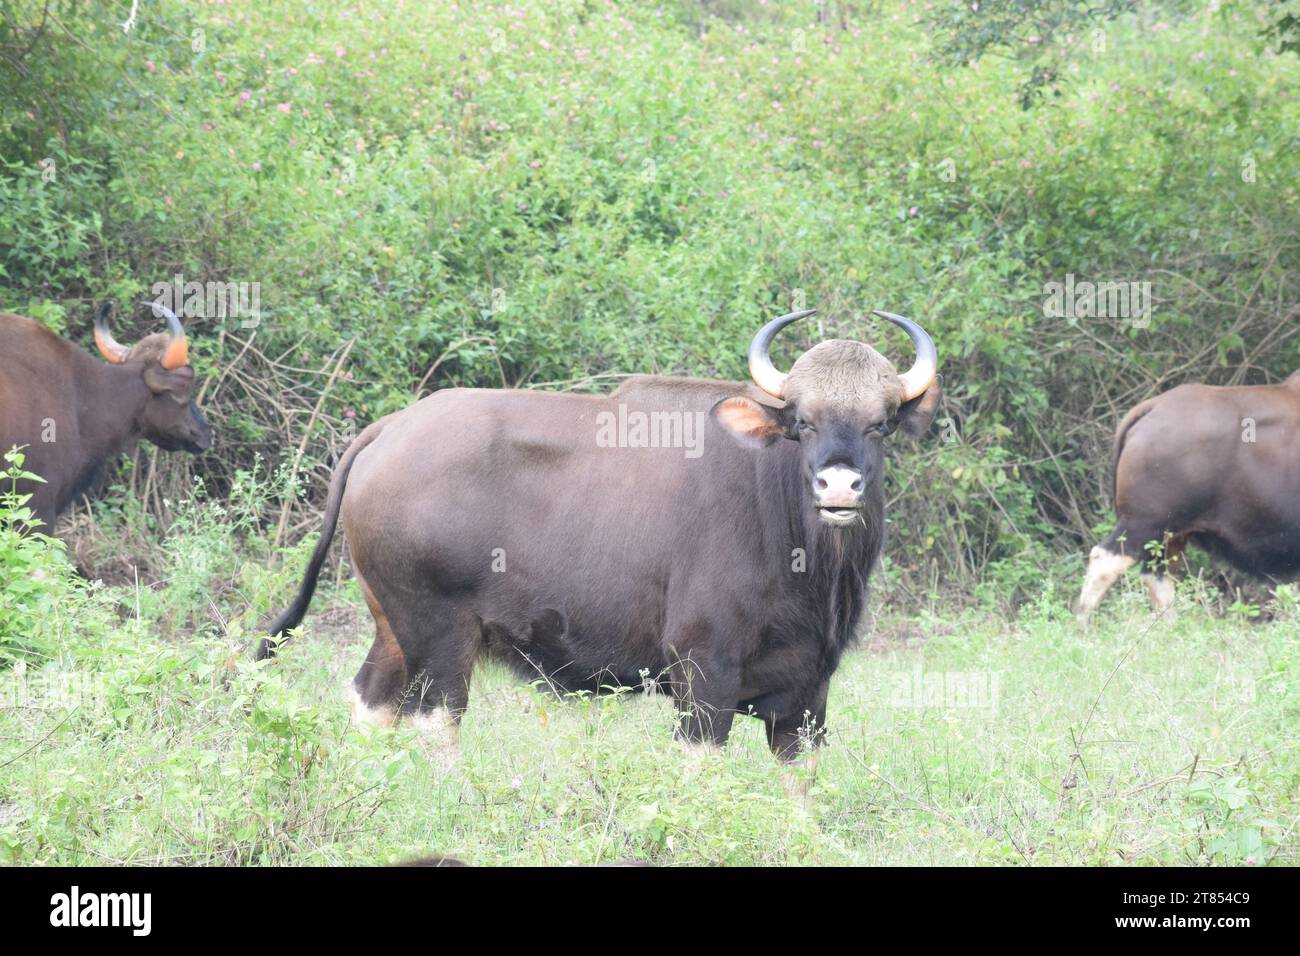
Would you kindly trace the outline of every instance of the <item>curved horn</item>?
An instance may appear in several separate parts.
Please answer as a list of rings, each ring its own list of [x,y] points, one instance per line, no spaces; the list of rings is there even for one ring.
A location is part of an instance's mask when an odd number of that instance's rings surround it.
[[[108,318],[114,308],[112,302],[107,301],[102,303],[94,320],[94,341],[101,354],[110,364],[120,364],[125,362],[130,350],[116,341],[109,330],[108,325]]]
[[[919,324],[905,317],[884,311],[876,310],[874,314],[891,322],[906,331],[916,350],[917,356],[913,366],[906,372],[899,376],[903,386],[903,402],[909,401],[923,394],[935,380],[937,373],[937,350],[931,338]]]
[[[787,314],[774,319],[762,327],[752,341],[748,351],[748,364],[751,376],[758,387],[768,394],[776,398],[782,398],[787,375],[776,369],[772,362],[769,352],[772,341],[783,328],[793,322],[815,313],[816,309],[811,309]]]
[[[165,318],[170,335],[170,339],[161,359],[162,368],[172,370],[188,364],[188,348],[186,336],[180,320],[170,309],[160,303],[147,301],[142,304],[151,308],[155,318]]]

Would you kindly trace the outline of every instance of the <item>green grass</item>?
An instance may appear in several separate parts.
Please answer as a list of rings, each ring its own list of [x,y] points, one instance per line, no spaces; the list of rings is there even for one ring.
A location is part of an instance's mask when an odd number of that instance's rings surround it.
[[[449,761],[414,728],[372,729],[352,727],[341,692],[369,646],[369,618],[345,606],[311,617],[309,630],[269,666],[247,662],[245,634],[160,641],[145,624],[127,624],[101,643],[74,636],[61,663],[26,670],[29,700],[0,714],[0,852],[16,863],[200,863],[375,864],[435,852],[495,865],[591,863],[633,858],[666,865],[1295,863],[1298,855],[1300,641],[1289,609],[1267,624],[1209,614],[1187,601],[1176,623],[1154,622],[1132,587],[1117,595],[1088,634],[1078,633],[1055,593],[1011,623],[977,610],[954,618],[883,616],[873,637],[849,657],[832,684],[829,745],[822,751],[806,804],[792,796],[755,720],[741,719],[725,752],[689,750],[672,741],[672,709],[662,696],[557,699],[492,667],[477,672],[459,760]],[[917,700],[911,688],[944,677],[983,682],[984,700]],[[59,667],[83,674],[83,705],[74,711],[44,690]]]
[[[93,301],[133,302],[170,278],[258,283],[264,309],[255,334],[215,316],[188,317],[202,402],[220,443],[203,458],[145,453],[74,526],[67,554],[109,586],[87,586],[56,544],[15,533],[16,503],[0,499],[0,863],[377,863],[438,851],[486,865],[636,859],[663,863],[1296,863],[1300,771],[1296,592],[1283,590],[1272,622],[1252,621],[1248,605],[1189,598],[1180,622],[1155,626],[1130,581],[1086,636],[1063,614],[1089,548],[1107,531],[1111,427],[1128,405],[1180,381],[1279,378],[1299,366],[1296,130],[1300,117],[1294,54],[1275,55],[1261,38],[1272,5],[1228,2],[1112,21],[1104,42],[1043,44],[1063,81],[1030,111],[1019,97],[1036,50],[954,66],[924,16],[964,13],[969,4],[836,4],[844,29],[817,3],[413,4],[395,19],[384,4],[154,2],[127,33],[120,3],[55,4],[61,28],[0,39],[0,306],[32,315],[87,346]],[[672,710],[663,698],[555,700],[492,669],[477,675],[460,761],[449,766],[411,729],[364,732],[351,727],[341,695],[371,639],[346,573],[332,575],[303,636],[272,666],[252,665],[247,650],[296,585],[333,459],[357,427],[410,403],[419,385],[594,386],[634,371],[744,376],[744,347],[762,320],[805,303],[821,313],[782,341],[783,361],[819,337],[863,337],[898,359],[902,338],[862,319],[872,307],[912,313],[934,333],[944,365],[946,405],[929,440],[899,449],[887,476],[894,537],[877,585],[878,626],[832,685],[830,732],[807,805],[792,799],[754,721],[741,720],[725,753],[688,753],[671,741]],[[1152,281],[1159,304],[1147,329],[1123,320],[1067,321],[1044,314],[1044,281]],[[919,667],[920,683],[953,675],[998,696],[984,708],[909,700]],[[16,23],[44,22],[45,3],[18,2]],[[333,379],[331,362],[355,338],[346,369]],[[124,340],[145,327],[121,315]]]

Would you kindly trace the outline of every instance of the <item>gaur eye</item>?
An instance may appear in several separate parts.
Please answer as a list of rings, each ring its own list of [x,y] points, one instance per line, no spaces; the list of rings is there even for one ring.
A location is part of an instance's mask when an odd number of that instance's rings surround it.
[[[797,419],[796,426],[799,431],[804,431],[815,432],[816,430],[815,426],[810,422],[803,419]]]

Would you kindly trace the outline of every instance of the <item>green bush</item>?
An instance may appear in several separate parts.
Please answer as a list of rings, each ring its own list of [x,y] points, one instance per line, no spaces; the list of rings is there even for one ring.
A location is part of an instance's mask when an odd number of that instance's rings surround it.
[[[198,460],[158,458],[163,499],[188,498],[195,470],[218,498],[257,460],[298,467],[306,487],[288,522],[273,499],[258,518],[278,544],[302,534],[301,508],[320,503],[331,461],[358,426],[442,385],[601,388],[634,371],[743,376],[745,344],[762,319],[803,302],[821,315],[782,340],[786,359],[821,336],[864,337],[906,362],[905,341],[866,317],[877,306],[913,314],[936,335],[946,380],[943,441],[898,451],[890,476],[894,526],[925,533],[894,536],[890,553],[902,597],[952,588],[1014,603],[1030,592],[1041,568],[1084,553],[1107,517],[1110,431],[1129,405],[1182,380],[1265,381],[1300,366],[1296,319],[1298,261],[1295,55],[1268,47],[1266,9],[1227,1],[1214,11],[1111,4],[1100,46],[1061,26],[1034,45],[1014,30],[968,44],[957,66],[942,55],[978,17],[922,19],[908,8],[781,4],[553,5],[529,8],[427,5],[397,15],[377,6],[365,15],[303,3],[201,7],[161,0],[125,34],[115,4],[53,4],[67,31],[0,35],[0,75],[8,91],[0,108],[0,299],[13,308],[64,307],[68,331],[85,339],[92,299],[136,300],[170,277],[259,283],[262,313],[255,329],[218,316],[191,320],[196,361],[222,450]],[[1043,284],[1070,276],[1152,283],[1151,320],[1049,318]],[[1027,110],[1022,92],[1041,62],[1057,77]],[[1054,18],[1070,4],[1024,4]],[[171,512],[155,500],[146,505],[165,524]]]
[[[0,470],[0,662],[0,671],[18,661],[44,662],[55,658],[62,643],[77,629],[101,626],[105,619],[101,603],[67,560],[63,541],[45,534],[27,504],[32,495],[16,492],[19,479],[43,480],[24,469],[25,455],[17,448],[4,452],[5,469]]]

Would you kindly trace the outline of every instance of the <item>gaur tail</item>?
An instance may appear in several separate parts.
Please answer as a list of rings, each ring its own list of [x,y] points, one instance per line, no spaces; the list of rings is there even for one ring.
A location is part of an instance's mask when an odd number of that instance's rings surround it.
[[[1154,406],[1154,399],[1148,399],[1133,407],[1122,420],[1117,429],[1113,444],[1112,467],[1112,504],[1116,503],[1118,496],[1118,467],[1128,434],[1132,427],[1142,418],[1151,411]]]
[[[382,423],[376,422],[363,431],[346,450],[334,470],[327,498],[321,535],[314,549],[298,592],[293,602],[275,621],[270,628],[271,636],[260,641],[254,659],[261,660],[274,656],[277,648],[284,642],[275,640],[301,624],[315,590],[319,574],[328,554],[336,528],[343,495],[351,468],[358,454],[376,439],[382,430]]]

